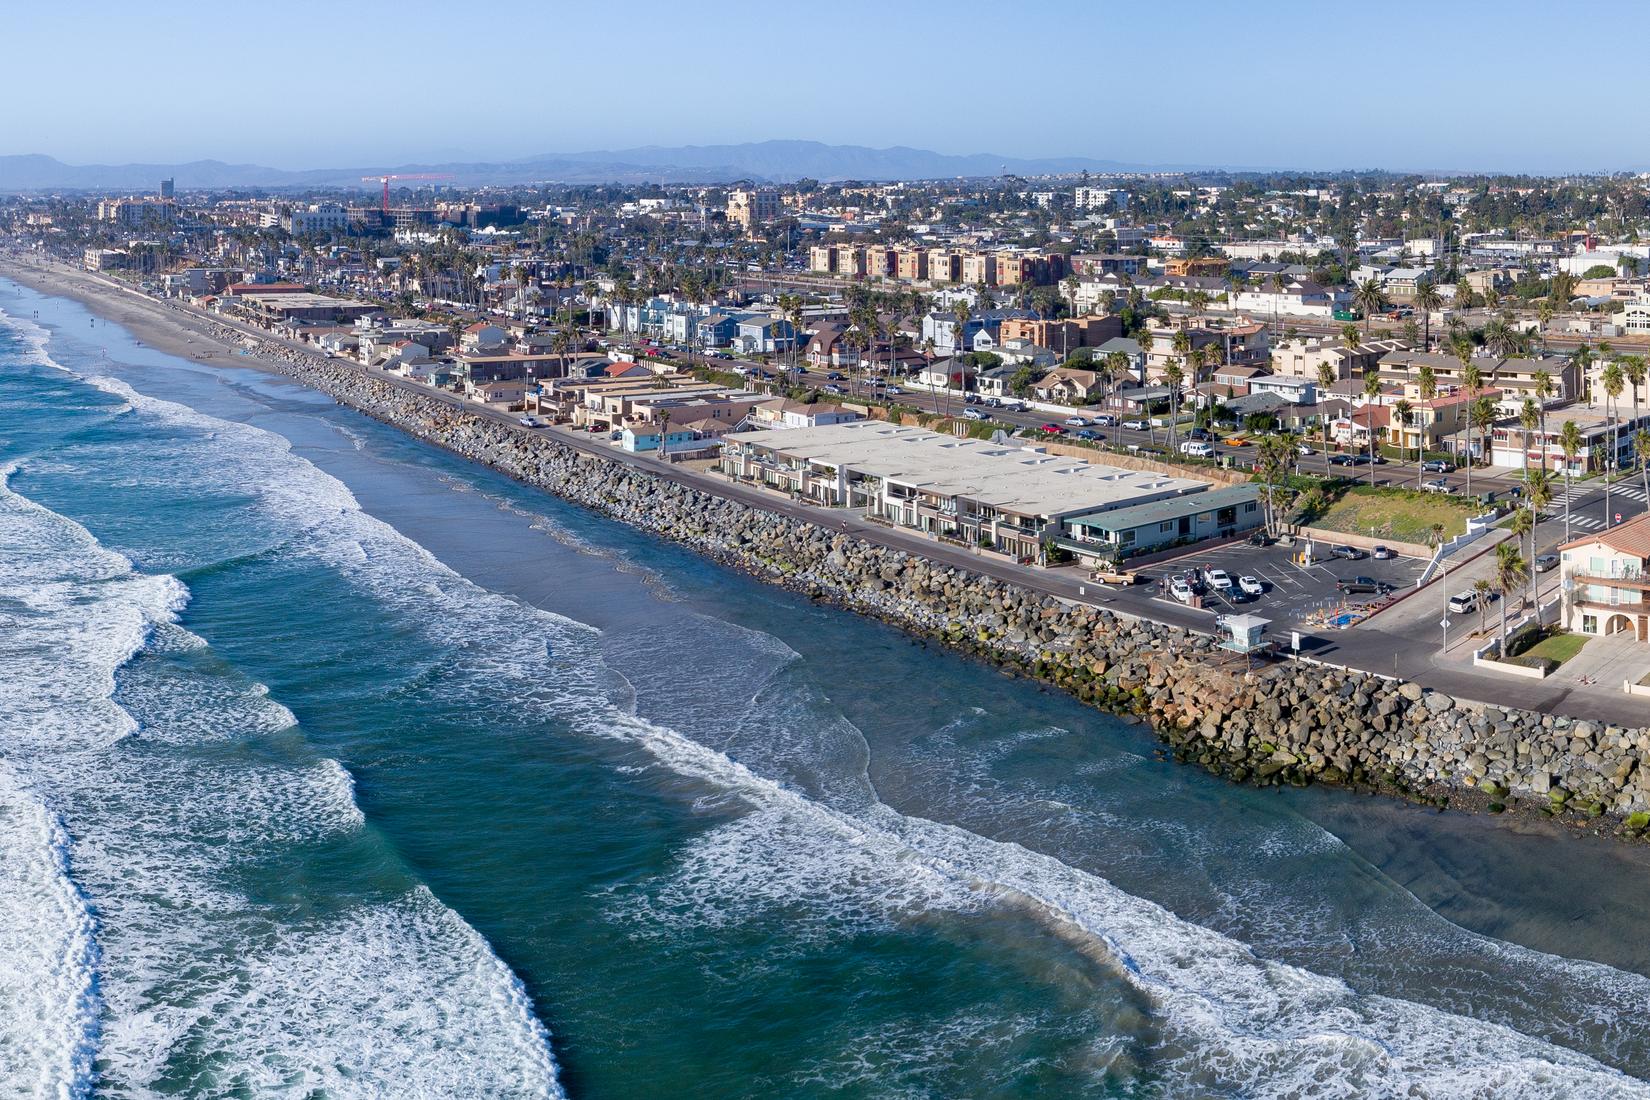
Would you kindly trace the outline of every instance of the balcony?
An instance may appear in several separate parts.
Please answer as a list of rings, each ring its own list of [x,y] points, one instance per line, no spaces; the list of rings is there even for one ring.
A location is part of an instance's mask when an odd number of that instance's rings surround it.
[[[1644,592],[1650,592],[1650,573],[1637,572],[1616,576],[1576,570],[1569,573],[1565,576],[1577,586],[1589,585]]]

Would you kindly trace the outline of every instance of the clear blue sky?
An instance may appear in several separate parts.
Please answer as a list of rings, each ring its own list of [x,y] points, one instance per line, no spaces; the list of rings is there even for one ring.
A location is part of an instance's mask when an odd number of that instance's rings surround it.
[[[521,157],[546,152],[789,138],[1027,156],[1078,155],[1134,162],[1320,168],[1611,170],[1650,167],[1650,135],[1640,123],[1650,92],[1650,3],[1606,0],[1579,8],[1520,0],[1393,0],[1387,3],[1052,0],[1025,3],[916,0],[832,0],[822,3],[631,0],[604,3],[510,0],[281,0],[275,3],[149,4],[112,0],[21,0],[7,6],[7,54],[0,68],[0,153],[46,153],[72,163],[220,159],[292,168]],[[957,74],[947,94],[934,74],[949,62]]]

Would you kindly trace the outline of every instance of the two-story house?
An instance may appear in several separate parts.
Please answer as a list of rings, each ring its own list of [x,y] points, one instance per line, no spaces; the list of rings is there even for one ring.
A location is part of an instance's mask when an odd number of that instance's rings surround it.
[[[1614,635],[1629,631],[1639,642],[1650,641],[1650,556],[1650,514],[1644,514],[1612,528],[1571,541],[1560,548],[1565,597],[1564,622],[1571,631],[1589,635]]]

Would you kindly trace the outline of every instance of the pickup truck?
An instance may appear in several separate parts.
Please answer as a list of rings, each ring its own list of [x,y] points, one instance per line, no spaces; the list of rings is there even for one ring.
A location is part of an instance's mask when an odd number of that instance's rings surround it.
[[[1092,582],[1104,585],[1131,586],[1138,582],[1138,577],[1136,573],[1129,571],[1118,571],[1101,569],[1091,570],[1087,577]]]

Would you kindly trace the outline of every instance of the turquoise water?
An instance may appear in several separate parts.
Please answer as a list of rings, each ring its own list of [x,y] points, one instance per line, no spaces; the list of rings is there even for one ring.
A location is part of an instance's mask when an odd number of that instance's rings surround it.
[[[1650,1071],[1645,858],[1637,851],[1325,791],[1260,793],[1158,760],[1149,733],[877,626],[754,583],[429,448],[274,376],[203,368],[150,350],[70,304],[0,287],[0,906],[0,1096],[431,1097],[1638,1096]]]

